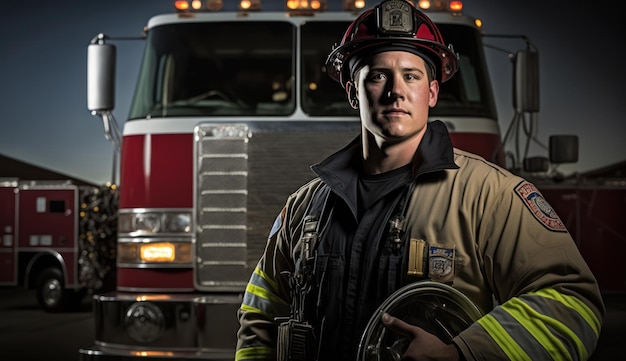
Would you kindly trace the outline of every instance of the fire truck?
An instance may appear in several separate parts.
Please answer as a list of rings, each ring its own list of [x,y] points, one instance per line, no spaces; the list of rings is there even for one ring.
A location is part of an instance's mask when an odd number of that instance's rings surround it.
[[[120,132],[114,117],[116,42],[128,39],[98,33],[88,46],[88,109],[104,121],[106,135],[119,149],[119,203],[117,236],[116,291],[93,295],[96,336],[94,344],[78,351],[82,360],[147,358],[204,359],[233,359],[238,325],[236,315],[248,280],[264,248],[271,225],[289,194],[314,177],[309,167],[354,139],[361,132],[357,112],[348,105],[345,91],[326,74],[325,59],[348,25],[363,9],[373,5],[363,1],[289,0],[278,5],[267,0],[244,0],[238,3],[219,0],[176,1],[172,13],[150,17],[143,34],[144,50],[129,116]],[[452,43],[461,63],[459,73],[441,86],[438,105],[431,111],[431,118],[446,123],[455,146],[480,155],[498,164],[545,179],[553,163],[575,162],[577,155],[577,137],[553,137],[549,157],[522,158],[516,151],[506,151],[505,142],[527,133],[512,131],[501,134],[485,56],[487,35],[482,32],[479,20],[463,14],[461,1],[418,1],[418,5],[438,24],[446,42]],[[524,38],[525,46],[512,53],[516,118],[513,127],[533,122],[539,103],[537,50]]]
[[[0,230],[2,242],[0,246],[0,286],[22,286],[27,289],[35,289],[38,302],[42,309],[53,312],[75,308],[87,294],[112,288],[115,264],[116,210],[116,186],[107,185],[103,186],[77,185],[70,181],[21,180],[17,178],[0,178]]]

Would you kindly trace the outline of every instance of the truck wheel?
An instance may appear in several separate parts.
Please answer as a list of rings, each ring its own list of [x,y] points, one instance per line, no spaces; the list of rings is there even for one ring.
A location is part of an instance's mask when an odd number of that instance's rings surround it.
[[[79,304],[85,293],[65,289],[64,281],[61,271],[56,268],[50,268],[43,271],[39,276],[36,283],[37,299],[41,308],[49,312],[56,312],[68,309]]]

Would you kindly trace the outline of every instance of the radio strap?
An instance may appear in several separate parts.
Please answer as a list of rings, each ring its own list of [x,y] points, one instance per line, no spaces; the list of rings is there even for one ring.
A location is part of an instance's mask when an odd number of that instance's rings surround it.
[[[312,325],[307,322],[304,314],[306,297],[311,289],[314,275],[315,251],[318,242],[322,220],[322,215],[327,208],[326,206],[331,195],[330,188],[321,182],[315,190],[314,194],[307,208],[303,222],[302,232],[298,243],[299,247],[295,252],[295,268],[294,273],[289,275],[292,300],[291,307],[291,314],[289,318],[276,318],[280,323],[278,328],[277,351],[277,361],[310,361],[315,360],[317,351],[317,342]],[[325,219],[331,219],[329,214]],[[328,211],[332,213],[332,208]]]

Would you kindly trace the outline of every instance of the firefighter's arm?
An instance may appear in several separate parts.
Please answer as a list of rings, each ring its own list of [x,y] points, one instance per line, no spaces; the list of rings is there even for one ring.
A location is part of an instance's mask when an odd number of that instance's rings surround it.
[[[238,312],[240,327],[237,333],[236,361],[253,360],[276,360],[276,352],[278,328],[277,318],[286,317],[290,315],[291,298],[289,284],[289,276],[295,269],[293,255],[294,249],[300,230],[303,210],[309,199],[309,193],[305,185],[300,191],[289,197],[285,206],[277,217],[272,228],[263,254],[246,287],[242,304]]]
[[[489,203],[493,208],[485,212],[486,219],[480,227],[479,246],[483,271],[498,302],[497,306],[453,340],[468,360],[487,360],[504,359],[519,360],[588,359],[595,349],[605,311],[597,282],[578,250],[575,243],[556,214],[534,186],[526,181],[518,181],[514,184],[508,184],[509,191],[503,190],[498,198]]]
[[[276,219],[263,255],[250,278],[245,291],[243,301],[238,313],[240,327],[237,334],[236,361],[251,360],[276,360],[277,325],[275,321],[276,317],[289,315],[288,289],[282,284],[281,270],[288,270],[289,259],[280,246],[281,236],[286,210],[284,209]]]

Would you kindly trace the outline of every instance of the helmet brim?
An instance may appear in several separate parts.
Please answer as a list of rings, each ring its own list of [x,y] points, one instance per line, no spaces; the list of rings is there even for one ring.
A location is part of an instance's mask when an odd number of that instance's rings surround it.
[[[344,87],[347,82],[351,80],[354,73],[362,59],[373,54],[389,51],[406,51],[417,55],[424,59],[434,69],[436,79],[440,82],[444,82],[450,78],[458,69],[457,56],[452,49],[445,47],[434,41],[430,41],[422,39],[408,39],[405,37],[381,37],[379,38],[351,42],[338,47],[331,52],[327,58],[326,65],[329,76]]]

